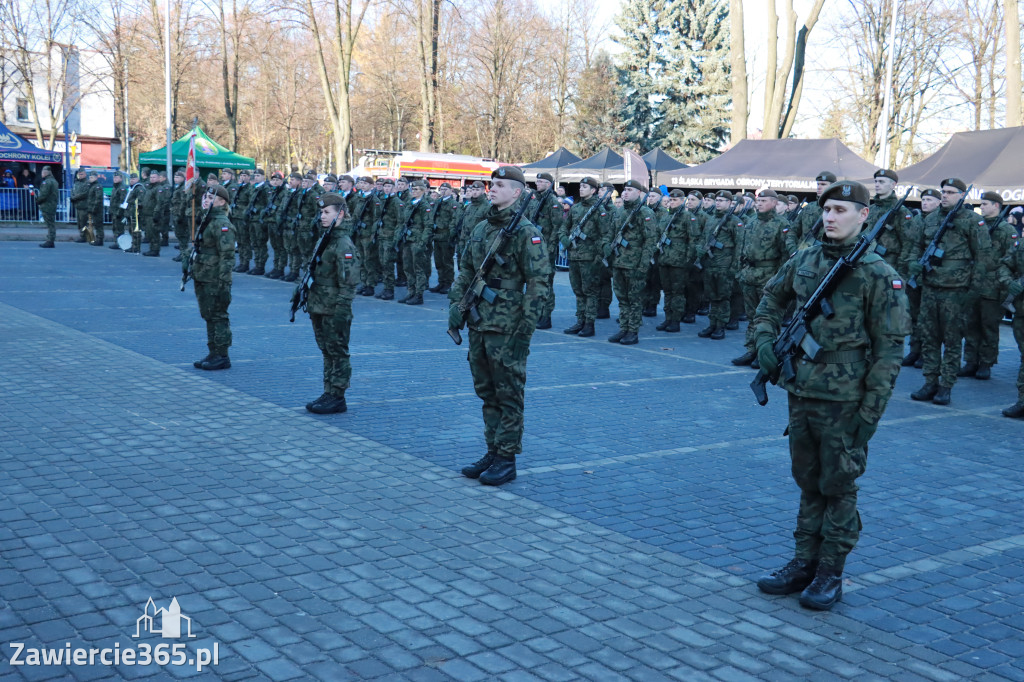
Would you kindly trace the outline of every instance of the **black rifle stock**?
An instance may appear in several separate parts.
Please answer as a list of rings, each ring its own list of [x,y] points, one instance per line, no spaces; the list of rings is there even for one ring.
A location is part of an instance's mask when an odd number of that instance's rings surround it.
[[[706,257],[710,255],[713,249],[721,249],[725,247],[717,238],[718,233],[730,218],[741,214],[749,208],[751,202],[748,198],[744,204],[743,210],[738,214],[733,211],[727,211],[726,213],[712,231],[705,243],[703,249],[704,253],[696,258],[692,266],[699,270],[703,270],[703,265],[702,260]]]
[[[924,272],[931,272],[936,264],[941,264],[945,251],[939,246],[942,238],[952,224],[955,217],[959,212],[972,189],[972,184],[963,194],[957,203],[946,216],[931,241],[917,261],[922,267]],[[917,276],[912,276],[908,282],[909,286],[913,288],[918,288]]]
[[[548,197],[553,193],[554,185],[553,185],[538,197],[538,206],[531,219],[531,222],[536,225],[538,221],[540,214],[544,207],[544,204]]]
[[[307,263],[303,275],[291,301],[291,309],[290,322],[295,322],[295,315],[298,310],[306,311],[310,288],[313,283],[317,266],[321,263],[323,254],[329,244],[331,235],[337,223],[337,216],[320,236],[314,248],[313,254]]]
[[[193,244],[193,248],[183,268],[183,273],[180,287],[180,291],[184,292],[186,283],[193,278],[193,269],[200,252],[200,246],[205,228],[207,227],[212,214],[212,200],[210,205],[206,210],[201,220],[196,232]],[[214,189],[209,189],[204,193],[214,195]]]
[[[468,319],[473,322],[479,321],[480,317],[477,307],[481,299],[493,304],[497,294],[487,286],[488,275],[494,264],[502,264],[506,263],[502,251],[517,231],[520,222],[533,197],[532,191],[521,200],[521,205],[506,226],[502,228],[492,241],[472,280],[457,305],[463,317],[457,328],[448,328],[447,333],[458,346],[463,342],[460,331]]]
[[[750,385],[759,405],[766,405],[768,401],[766,386],[768,382],[776,384],[781,380],[785,383],[793,380],[796,375],[794,364],[800,351],[813,362],[822,350],[810,333],[810,324],[819,314],[830,320],[835,314],[830,298],[847,274],[855,268],[883,229],[890,215],[900,209],[913,188],[911,187],[895,206],[877,220],[870,232],[863,232],[849,254],[840,258],[832,267],[805,302],[796,310],[789,325],[784,329],[773,344],[773,350],[779,362],[779,370],[770,376],[761,368]]]
[[[364,201],[360,209],[359,215],[355,219],[355,226],[353,230],[353,236],[358,235],[361,230],[365,227],[364,217],[367,209],[374,197],[374,193],[372,192],[364,197]]]

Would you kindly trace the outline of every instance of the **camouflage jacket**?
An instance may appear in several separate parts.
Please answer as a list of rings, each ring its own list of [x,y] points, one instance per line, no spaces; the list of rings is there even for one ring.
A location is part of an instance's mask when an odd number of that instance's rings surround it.
[[[89,184],[89,191],[87,197],[86,206],[82,208],[90,213],[102,213],[104,205],[104,193],[103,188],[98,180]]]
[[[268,190],[272,189],[269,183],[265,181],[264,182],[252,185],[247,203],[244,207],[244,214],[247,220],[255,223],[261,221],[261,217],[263,210],[268,206],[269,196]]]
[[[552,193],[537,205],[532,205],[528,212],[534,219],[530,221],[541,229],[548,250],[557,253],[559,244],[558,239],[559,231],[565,219],[565,214],[557,197]]]
[[[782,387],[799,397],[835,401],[859,401],[862,416],[871,423],[877,423],[885,409],[900,369],[905,335],[910,332],[909,304],[900,276],[876,253],[870,251],[839,285],[831,300],[836,314],[830,319],[818,314],[810,323],[810,334],[822,348],[824,355],[817,363],[802,358],[795,363],[796,378]],[[858,237],[854,237],[837,245],[830,242],[814,245],[794,255],[767,284],[753,321],[755,337],[765,334],[777,337],[784,316],[790,303],[803,304],[836,261],[851,250]],[[844,351],[864,354],[862,359],[845,358],[835,362],[829,361],[829,354]]]
[[[88,209],[87,204],[90,188],[90,184],[85,181],[80,182],[76,179],[73,184],[70,195],[70,201],[75,207],[76,211],[85,213]]]
[[[232,200],[230,206],[230,218],[233,224],[237,226],[248,222],[248,208],[254,189],[250,183],[239,183],[232,194]]]
[[[960,209],[938,245],[945,252],[941,263],[933,263],[934,269],[921,275],[918,280],[930,286],[941,288],[968,288],[975,282],[981,283],[990,267],[988,257],[991,247],[991,240],[983,222],[979,226],[979,215],[968,209]],[[948,209],[940,208],[928,215],[915,243],[911,246],[909,258],[911,263],[919,260],[948,214]]]
[[[1021,244],[1020,233],[1019,229],[1013,233],[1013,241],[1009,250],[1000,262],[997,274],[1000,285],[1004,291],[1013,280],[1024,280],[1024,245]],[[1019,315],[1024,309],[1024,291],[1012,301]]]
[[[405,211],[405,203],[397,192],[387,196],[382,199],[381,215],[382,221],[380,226],[379,235],[389,239],[393,238],[396,232],[404,223],[400,222],[404,219]]]
[[[174,187],[170,199],[170,210],[171,221],[175,226],[186,224],[188,221],[186,214],[186,205],[188,202],[189,195],[183,183]]]
[[[458,251],[460,254],[464,252],[465,246],[470,234],[474,228],[488,213],[491,205],[485,193],[471,200],[465,208],[464,218],[461,233],[458,237]]]
[[[696,258],[696,249],[703,232],[703,222],[699,217],[683,207],[667,211],[663,220],[660,233],[656,242],[654,257],[659,266],[677,267],[682,268],[691,266]]]
[[[299,214],[302,199],[303,189],[286,187],[278,203],[279,205],[277,217],[278,223],[283,231],[287,231],[294,230],[294,226],[296,219]]]
[[[743,234],[740,252],[740,267],[738,278],[741,283],[761,287],[777,272],[779,268],[788,258],[787,237],[791,223],[773,212],[758,214],[755,219],[747,224]]]
[[[124,181],[113,186],[111,192],[109,206],[112,221],[117,227],[125,213],[125,209],[121,208],[127,196],[128,188]]]
[[[532,336],[549,292],[548,280],[550,272],[550,265],[546,247],[540,230],[524,217],[503,253],[505,264],[495,263],[489,272],[488,285],[498,295],[492,304],[482,299],[478,307],[480,321],[468,323],[471,331]],[[458,302],[472,282],[476,272],[500,230],[508,224],[514,214],[514,205],[504,209],[490,208],[486,216],[471,229],[460,262],[459,274],[449,293],[449,300],[453,303]]]
[[[309,313],[332,315],[340,308],[351,307],[355,289],[359,282],[360,268],[357,250],[350,237],[337,226],[332,232],[330,241],[323,253],[321,261],[316,268],[314,281],[309,290],[307,309]]]
[[[989,233],[991,247],[986,257],[989,268],[980,279],[972,282],[971,290],[973,294],[982,298],[1002,302],[1006,295],[1006,288],[999,282],[999,271],[1000,265],[1013,248],[1015,243],[1018,239],[1018,233],[1009,223],[996,217],[988,219],[979,219],[979,225]]]
[[[813,229],[822,214],[822,209],[818,206],[816,197],[814,203],[810,203],[803,207],[788,234],[787,249],[791,255],[798,250],[806,248],[817,242],[817,235],[813,234]]]
[[[598,194],[596,193],[575,203],[570,210],[568,217],[563,223],[559,233],[559,240],[564,244],[568,244],[567,250],[570,261],[594,261],[602,258],[604,245],[612,239],[612,214],[607,204],[591,212],[590,210],[598,201]],[[574,241],[571,236],[579,225],[579,235]],[[586,224],[579,224],[584,218],[589,212],[591,214],[586,219]]]
[[[451,230],[454,228],[458,213],[457,202],[453,197],[440,198],[433,206],[434,235],[435,239],[446,241],[450,239],[451,235]]]
[[[373,234],[376,225],[377,211],[379,205],[376,199],[375,193],[371,191],[366,193],[356,192],[352,203],[351,226],[353,239],[370,238]]]
[[[658,226],[654,211],[648,205],[643,205],[634,213],[638,203],[644,202],[642,197],[625,204],[621,224],[615,226],[615,231],[612,235],[613,240],[622,228],[622,238],[627,244],[618,244],[617,254],[613,255],[611,266],[617,269],[637,270],[645,273],[649,267],[659,235]]]
[[[909,251],[914,232],[914,217],[908,208],[902,207],[899,211],[892,215],[877,239],[876,243],[882,249],[876,249],[888,264],[902,274],[906,274],[905,266],[907,259],[905,254]],[[864,227],[865,231],[872,229],[877,221],[899,201],[895,193],[891,193],[888,197],[881,199],[877,197],[873,200]]]
[[[406,207],[407,211],[404,215],[404,221],[395,236],[397,240],[396,244],[407,243],[411,246],[420,247],[429,242],[432,237],[434,214],[434,209],[427,198],[424,196],[419,199],[410,199]]]
[[[36,199],[37,204],[41,211],[47,212],[51,212],[56,210],[58,202],[59,189],[56,181],[52,176],[44,179],[40,185]]]
[[[142,189],[138,195],[138,208],[139,216],[152,218],[156,215],[158,195],[158,186],[153,184],[145,185],[140,182]]]
[[[200,241],[197,234],[199,254],[193,267],[193,275],[196,282],[205,283],[217,283],[230,286],[232,279],[232,272],[235,262],[235,233],[225,207],[215,207],[210,209],[210,221],[204,229]]]
[[[727,219],[722,223],[728,212],[716,210],[714,214],[706,221],[704,232],[698,245],[698,249],[705,249],[712,240],[712,235],[720,223],[722,225],[713,239],[722,244],[721,248],[714,247],[710,249],[710,254],[703,262],[704,267],[716,271],[722,271],[737,272],[739,265],[739,248],[742,244],[744,224],[737,216],[729,214]]]

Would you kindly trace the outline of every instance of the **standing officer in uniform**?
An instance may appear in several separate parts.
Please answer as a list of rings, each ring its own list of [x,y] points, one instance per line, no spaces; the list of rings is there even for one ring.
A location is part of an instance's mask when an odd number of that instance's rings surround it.
[[[737,279],[742,289],[744,307],[748,319],[753,320],[765,286],[788,258],[786,239],[790,223],[774,211],[779,200],[775,190],[765,189],[760,191],[755,201],[756,218],[746,225],[740,256],[740,268]],[[745,344],[746,352],[731,361],[733,365],[740,366],[754,365],[757,361],[754,330],[754,324],[747,326]]]
[[[891,267],[905,277],[907,273],[902,268],[906,260],[904,252],[909,248],[913,230],[913,216],[908,208],[904,207],[890,217],[889,221],[877,240],[876,250]],[[879,218],[886,213],[897,203],[898,199],[894,190],[898,181],[898,176],[894,171],[887,169],[879,169],[874,174],[874,184],[875,194],[865,226],[868,230],[872,229]]]
[[[685,307],[681,322],[688,324],[694,324],[696,315],[699,309],[704,308],[703,314],[707,314],[707,304],[704,292],[703,272],[691,265],[696,256],[696,249],[710,217],[710,212],[704,210],[705,203],[709,202],[713,213],[714,201],[711,195],[705,196],[699,191],[693,190],[687,195],[685,207],[690,214],[690,225],[688,229],[691,242],[690,266],[688,270],[685,301]]]
[[[861,523],[857,507],[857,478],[866,471],[867,445],[886,407],[899,372],[904,338],[909,326],[908,308],[900,276],[876,253],[869,251],[845,278],[831,298],[836,313],[831,319],[819,314],[810,324],[810,332],[823,350],[814,363],[805,358],[796,362],[796,378],[782,385],[789,393],[789,438],[792,474],[801,492],[795,539],[795,557],[784,567],[756,582],[763,592],[780,595],[801,592],[801,606],[827,611],[842,597],[842,576],[847,556],[858,542]],[[825,219],[822,241],[799,252],[768,282],[752,323],[762,371],[774,373],[779,365],[772,349],[785,313],[791,304],[802,305],[839,258],[849,253],[858,239],[868,214],[869,191],[858,182],[842,181],[827,187],[818,198]]]
[[[790,253],[794,253],[800,249],[806,248],[815,242],[818,238],[818,234],[814,234],[814,228],[822,214],[820,206],[816,203],[810,203],[803,208],[796,222],[795,229],[791,229],[789,233],[790,239],[788,247]],[[817,198],[820,198],[825,189],[837,180],[835,174],[829,171],[823,171],[815,177]],[[823,227],[818,226],[819,233]]]
[[[345,393],[350,384],[351,372],[349,345],[352,316],[352,303],[359,280],[359,264],[355,246],[342,224],[348,218],[346,200],[338,193],[324,193],[317,198],[317,205],[320,209],[321,228],[325,230],[334,223],[329,242],[326,246],[308,293],[307,310],[310,316],[316,342],[323,355],[323,373],[324,393],[316,400],[306,404],[306,410],[318,414],[344,413],[347,409]]]
[[[963,319],[971,288],[982,285],[989,267],[987,259],[991,249],[991,240],[984,226],[978,224],[977,215],[964,205],[954,217],[939,245],[945,252],[941,262],[933,263],[933,270],[926,273],[918,261],[944,220],[966,191],[966,184],[957,178],[942,180],[942,207],[927,217],[916,243],[911,245],[909,273],[921,287],[920,329],[922,334],[922,355],[925,384],[910,396],[914,401],[930,401],[939,405],[948,405],[951,400],[951,391],[960,369]]]
[[[429,274],[429,256],[427,251],[433,223],[433,209],[426,195],[428,184],[422,180],[416,180],[411,183],[409,190],[410,198],[406,206],[403,223],[399,227],[397,237],[396,248],[401,248],[407,284],[407,295],[397,302],[412,305],[422,305]]]
[[[379,256],[374,238],[379,207],[375,191],[370,191],[373,184],[372,179],[367,177],[359,177],[351,202],[346,203],[352,207],[352,239],[357,249],[360,263],[359,274],[360,280],[355,290],[356,295],[373,295],[379,275]]]
[[[468,358],[475,391],[483,402],[483,417],[487,453],[478,461],[462,470],[463,476],[479,479],[484,485],[500,485],[516,478],[515,458],[522,450],[522,436],[524,425],[524,393],[530,342],[547,296],[549,268],[547,251],[541,232],[524,216],[502,255],[504,263],[496,262],[489,272],[487,285],[497,294],[492,304],[482,299],[478,308],[481,319],[469,322],[469,347]],[[502,166],[492,172],[490,194],[491,207],[485,218],[471,229],[458,277],[450,292],[449,329],[462,327],[463,316],[456,305],[471,284],[478,268],[499,231],[511,221],[525,188],[525,180],[521,170],[514,166]]]
[[[231,193],[222,186],[216,186],[211,193],[203,194],[203,209],[210,208],[210,220],[201,235],[196,234],[196,243],[184,253],[182,267],[186,270],[193,249],[198,249],[198,255],[193,267],[194,287],[200,313],[206,323],[209,354],[204,358],[193,363],[194,367],[205,370],[218,370],[230,368],[228,349],[232,344],[232,339],[228,311],[231,300],[232,270],[235,260],[235,233],[227,213]]]
[[[454,249],[452,245],[452,231],[455,226],[458,214],[457,203],[452,194],[451,184],[445,182],[440,185],[439,192],[439,199],[435,202],[434,213],[433,257],[438,276],[438,282],[436,286],[429,289],[432,293],[447,294],[454,280]]]
[[[144,190],[140,195],[138,200],[139,222],[144,238],[149,242],[149,250],[142,255],[150,257],[158,257],[160,252],[160,234],[156,224],[159,193],[159,174],[153,170],[149,176],[149,184],[144,186]]]
[[[125,226],[132,239],[132,246],[128,253],[141,253],[142,232],[139,217],[138,203],[145,190],[145,185],[140,182],[139,174],[133,172],[129,174],[128,191],[122,204],[125,217]]]
[[[643,309],[642,316],[647,317],[657,317],[657,308],[661,298],[662,286],[658,267],[649,267],[647,273],[647,280],[643,294]],[[664,202],[664,198],[660,192],[651,191],[647,196],[647,204],[654,214],[655,232],[655,241],[660,233],[668,214],[667,207]]]
[[[622,238],[618,245],[608,241],[603,248],[604,257],[609,261],[612,270],[615,295],[619,302],[619,331],[608,339],[609,342],[630,345],[638,343],[638,334],[642,319],[645,287],[648,281],[647,275],[658,238],[658,224],[654,212],[646,202],[647,188],[634,179],[625,183],[622,194],[623,202],[622,223],[617,228],[614,237],[621,231]]]
[[[664,309],[665,321],[657,326],[655,330],[676,333],[680,331],[680,322],[687,309],[687,287],[691,268],[695,252],[695,241],[701,237],[700,223],[694,220],[693,214],[684,206],[685,194],[682,190],[672,189],[667,200],[667,211],[652,259],[660,270],[659,281],[665,293]]]
[[[120,248],[117,243],[117,239],[124,231],[124,224],[126,221],[125,209],[121,207],[127,196],[128,189],[124,183],[121,172],[114,172],[112,179],[112,188],[109,200],[109,206],[111,217],[111,235],[113,243],[109,248],[115,250]]]
[[[1020,242],[1020,227],[1013,230],[1013,246],[1000,264],[998,272],[999,283],[1006,291],[1016,311],[1013,317],[1013,334],[1018,348],[1020,363],[1016,385],[1018,396],[1015,404],[1002,410],[1003,415],[1010,418],[1024,418],[1024,247]]]
[[[612,275],[612,268],[602,264],[600,268],[600,282],[598,292],[598,310],[596,319],[610,319],[610,306],[613,298]],[[615,198],[613,206],[609,208],[610,218],[609,224],[608,239],[612,238],[626,217],[623,208],[624,201],[621,196],[615,196],[615,186],[610,182],[602,182],[598,191],[604,191],[612,193]]]
[[[989,268],[978,281],[972,281],[969,299],[965,308],[964,333],[964,367],[959,371],[958,376],[987,380],[991,378],[991,367],[998,361],[999,327],[1004,311],[1001,305],[1007,294],[1005,287],[1001,286],[998,279],[999,264],[1006,258],[1016,241],[1015,230],[999,216],[1003,207],[1003,197],[997,192],[988,191],[982,194],[980,205],[982,219],[977,224],[988,233],[991,246],[986,258]]]
[[[907,247],[904,251],[904,261],[901,272],[909,272],[910,254],[913,245],[919,238],[927,216],[938,209],[941,204],[942,194],[936,189],[930,188],[921,191],[921,213],[915,217],[910,227]],[[912,325],[912,330],[909,343],[909,352],[902,361],[902,367],[913,366],[919,370],[924,366],[921,357],[921,331],[918,325],[919,314],[921,299],[921,287],[909,287],[905,289],[909,301]]]
[[[76,173],[74,182],[71,189],[70,200],[72,206],[74,207],[79,235],[75,242],[78,243],[84,243],[87,241],[85,236],[88,225],[88,219],[89,215],[88,206],[88,195],[90,190],[90,186],[87,180],[87,172],[80,167]]]
[[[248,208],[252,197],[253,187],[249,182],[250,178],[248,170],[242,169],[239,173],[239,183],[233,188],[230,212],[229,217],[234,227],[237,240],[238,265],[233,269],[234,272],[243,273],[248,271],[252,253],[251,238],[249,232],[249,219]]]
[[[294,172],[289,175],[289,186],[288,193],[279,213],[284,247],[284,259],[289,269],[288,275],[284,275],[282,270],[282,280],[292,282],[297,280],[301,261],[296,224],[300,209],[303,190],[309,186],[309,182],[299,173]],[[275,254],[275,267],[277,261]]]
[[[470,199],[469,204],[466,208],[466,216],[462,228],[462,234],[459,235],[459,243],[458,252],[460,255],[463,251],[469,234],[479,221],[483,219],[490,207],[483,183],[478,180],[472,183],[469,190],[469,195]]]
[[[564,333],[588,337],[595,336],[595,323],[598,313],[598,300],[603,266],[601,262],[604,246],[611,238],[611,218],[605,198],[598,196],[600,183],[592,177],[586,177],[581,180],[579,190],[580,200],[572,206],[568,218],[563,224],[559,232],[559,240],[568,255],[570,268],[569,275],[570,283],[576,298],[576,323],[563,331]],[[605,202],[600,207],[596,206],[600,202]]]
[[[190,193],[184,187],[185,173],[182,169],[174,173],[174,188],[171,195],[170,206],[171,224],[177,240],[177,249],[183,252],[191,237],[191,228],[190,221],[186,214],[186,206],[188,202]],[[180,253],[171,260],[180,263],[184,256]]]
[[[88,216],[92,223],[94,232],[94,240],[90,243],[95,246],[102,246],[104,241],[103,212],[104,214],[104,194],[102,185],[99,181],[99,174],[95,171],[90,171],[89,175],[88,186],[89,190],[86,203],[86,208]]]
[[[384,196],[380,210],[379,227],[376,234],[379,258],[383,280],[383,289],[374,297],[383,300],[394,300],[395,276],[397,253],[395,246],[396,231],[401,227],[400,221],[404,215],[404,203],[399,195],[395,191],[395,182],[388,177],[383,184]]]
[[[555,307],[555,298],[553,285],[555,273],[555,263],[557,259],[559,248],[558,234],[565,219],[565,214],[561,206],[556,193],[552,190],[550,194],[545,194],[553,188],[554,178],[548,173],[544,172],[537,175],[536,186],[539,201],[535,209],[531,204],[530,213],[531,220],[542,232],[544,242],[548,249],[550,269],[549,282],[549,295],[544,305],[541,317],[538,322],[537,329],[551,329],[551,316]]]
[[[703,267],[705,293],[710,301],[709,325],[698,333],[698,337],[719,340],[725,339],[726,326],[729,322],[732,290],[738,266],[740,241],[744,223],[731,211],[732,195],[728,190],[721,190],[715,194],[715,213],[706,221],[704,234],[697,244],[696,259]],[[721,243],[721,248],[717,247],[714,242]]]
[[[286,257],[279,217],[284,199],[290,193],[284,182],[284,175],[279,171],[273,171],[267,189],[267,203],[259,217],[259,227],[253,243],[255,268],[253,275],[263,274],[270,256],[268,242],[273,253],[273,262],[270,271],[263,276],[273,279],[281,278],[286,261]]]
[[[158,171],[159,185],[157,213],[157,218],[156,222],[160,236],[160,245],[164,247],[169,246],[169,235],[171,227],[171,205],[174,189],[173,184],[168,184],[168,176],[166,170],[162,169]],[[173,180],[173,174],[170,179]]]
[[[58,203],[59,189],[56,181],[53,176],[49,165],[44,165],[41,172],[42,181],[35,199],[47,229],[46,241],[40,244],[40,248],[54,248],[56,235],[56,211]]]

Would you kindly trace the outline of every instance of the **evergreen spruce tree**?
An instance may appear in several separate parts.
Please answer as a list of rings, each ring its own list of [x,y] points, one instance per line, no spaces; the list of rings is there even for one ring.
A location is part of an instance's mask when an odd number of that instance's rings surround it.
[[[571,140],[576,144],[573,151],[585,158],[591,156],[599,151],[605,146],[622,146],[624,122],[619,118],[622,108],[616,85],[617,70],[607,53],[601,52],[594,59],[590,67],[582,71],[578,82]]]
[[[615,40],[623,47],[618,58],[617,89],[622,108],[619,115],[622,121],[626,144],[638,149],[643,153],[661,145],[663,134],[663,116],[658,103],[664,98],[664,92],[660,90],[665,65],[661,53],[661,25],[664,20],[665,6],[674,0],[626,0],[616,22],[623,35]]]

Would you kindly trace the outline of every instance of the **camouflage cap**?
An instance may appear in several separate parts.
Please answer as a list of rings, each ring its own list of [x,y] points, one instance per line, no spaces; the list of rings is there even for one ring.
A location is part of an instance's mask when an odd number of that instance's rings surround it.
[[[347,206],[344,198],[339,194],[332,192],[328,192],[318,196],[317,203],[318,208],[323,208],[329,206],[340,206],[343,211]]]
[[[894,182],[898,182],[898,176],[896,172],[890,169],[877,169],[873,176],[876,179],[881,177],[890,179],[894,181]]]
[[[537,180],[546,180],[553,183],[554,179],[551,174],[546,172],[542,172],[537,175]]]
[[[624,184],[624,188],[628,187],[636,189],[641,192],[646,192],[648,188],[638,181],[633,179],[631,179]]]
[[[492,179],[499,179],[512,180],[524,184],[526,181],[523,172],[518,166],[510,165],[502,166],[492,171],[491,176]]]
[[[940,182],[940,188],[943,188],[949,186],[953,187],[957,189],[961,192],[965,192],[967,188],[966,183],[962,180],[956,177],[952,178],[945,179]]]
[[[921,198],[928,197],[937,199],[941,199],[941,194],[938,190],[931,188],[921,191]]]
[[[223,185],[219,185],[214,188],[212,188],[212,192],[214,195],[223,199],[226,201],[230,201],[230,195],[227,189]]]
[[[865,186],[858,182],[852,181],[843,181],[839,182],[835,182],[824,190],[818,200],[818,205],[824,207],[826,201],[831,199],[839,201],[854,202],[866,207],[870,204],[870,193]]]
[[[720,190],[713,196],[717,199],[721,198],[732,201],[733,197],[731,192],[727,190]]]
[[[982,193],[981,200],[993,202],[1002,205],[1004,202],[1002,195],[997,192],[993,191],[987,191]]]
[[[823,171],[817,175],[815,179],[816,182],[822,182],[835,183],[837,180],[837,176],[833,173],[829,171]]]

